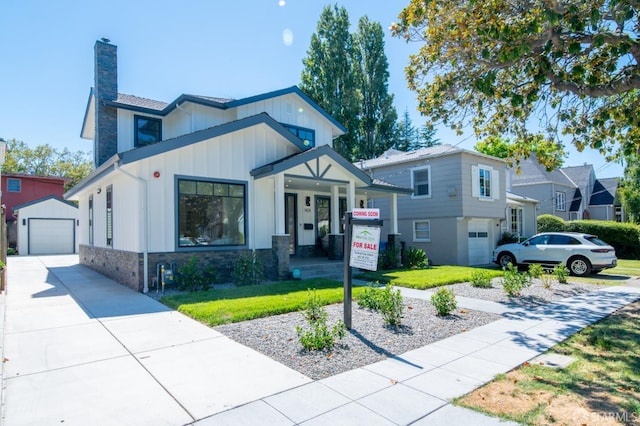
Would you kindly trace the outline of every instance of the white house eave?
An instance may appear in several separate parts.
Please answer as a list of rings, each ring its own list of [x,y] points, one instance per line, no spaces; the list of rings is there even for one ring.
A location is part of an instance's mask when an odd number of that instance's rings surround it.
[[[83,121],[80,137],[86,139],[93,140],[95,136],[95,106],[93,89],[91,89],[88,100]]]

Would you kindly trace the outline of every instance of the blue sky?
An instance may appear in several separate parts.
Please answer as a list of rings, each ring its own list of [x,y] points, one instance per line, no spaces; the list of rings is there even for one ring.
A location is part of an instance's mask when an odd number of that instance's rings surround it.
[[[82,140],[79,136],[90,88],[93,84],[93,45],[97,39],[107,36],[118,48],[119,92],[169,102],[184,93],[231,98],[241,98],[299,84],[303,60],[323,7],[334,2],[311,0],[185,0],[181,1],[117,0],[102,1],[86,0],[1,0],[0,8],[0,138],[22,140],[31,146],[49,144],[57,148],[88,151],[92,149],[91,141]],[[390,37],[388,28],[408,1],[382,0],[342,0],[337,3],[347,8],[353,28],[362,15],[381,23],[386,33],[385,41],[390,74],[389,89],[395,96],[395,105],[400,116],[408,108],[415,126],[421,125],[423,120],[416,111],[415,94],[407,89],[404,71],[409,55],[418,49],[420,45]],[[596,151],[572,152],[565,165],[593,164],[599,177],[622,176],[622,167],[617,164],[607,164]],[[437,136],[443,143],[457,144],[471,150],[476,141],[470,131],[459,137],[445,129],[439,129]]]

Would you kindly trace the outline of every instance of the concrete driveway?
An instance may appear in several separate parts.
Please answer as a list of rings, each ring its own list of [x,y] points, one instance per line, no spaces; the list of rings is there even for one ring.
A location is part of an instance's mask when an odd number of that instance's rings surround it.
[[[40,257],[10,257],[8,261],[8,284],[5,299],[3,386],[2,423],[10,426],[54,424],[108,425],[117,424],[181,425],[311,382],[309,378],[253,350],[234,342],[221,334],[141,294],[124,287],[79,264],[77,256],[44,256]]]

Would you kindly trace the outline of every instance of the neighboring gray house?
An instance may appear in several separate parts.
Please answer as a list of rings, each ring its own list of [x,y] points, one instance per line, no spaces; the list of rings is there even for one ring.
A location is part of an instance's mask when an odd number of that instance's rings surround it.
[[[518,236],[522,239],[533,236],[537,233],[537,214],[536,209],[538,201],[534,199],[515,194],[507,190],[506,194],[507,200],[507,208],[506,219],[502,224],[502,233],[507,232]]]
[[[513,226],[507,219],[507,205],[522,209],[519,217],[516,212],[515,221],[525,218],[523,208],[535,201],[524,197],[507,200],[506,191],[506,163],[500,159],[448,145],[440,145],[409,152],[390,150],[378,158],[359,162],[358,166],[370,175],[372,179],[381,179],[396,186],[413,188],[414,192],[411,197],[397,198],[397,213],[398,233],[405,246],[423,249],[434,264],[478,265],[490,263],[492,251],[503,232]],[[380,208],[384,222],[383,235],[389,233],[388,219],[394,216],[387,199],[369,200],[369,207]],[[524,233],[529,233],[529,227],[522,226]]]
[[[624,221],[624,215],[621,205],[615,199],[617,187],[617,179],[613,178],[603,179],[597,179],[593,166],[588,164],[557,169],[550,172],[538,162],[535,155],[520,162],[520,172],[510,171],[510,188],[519,194],[539,200],[537,215],[550,214],[566,220],[592,219]]]

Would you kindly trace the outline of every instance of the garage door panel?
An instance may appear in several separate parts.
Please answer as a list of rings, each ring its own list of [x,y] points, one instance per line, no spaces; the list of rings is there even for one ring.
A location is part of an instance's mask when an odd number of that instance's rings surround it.
[[[74,229],[75,219],[29,219],[29,254],[35,255],[52,254],[71,254],[75,252]]]

